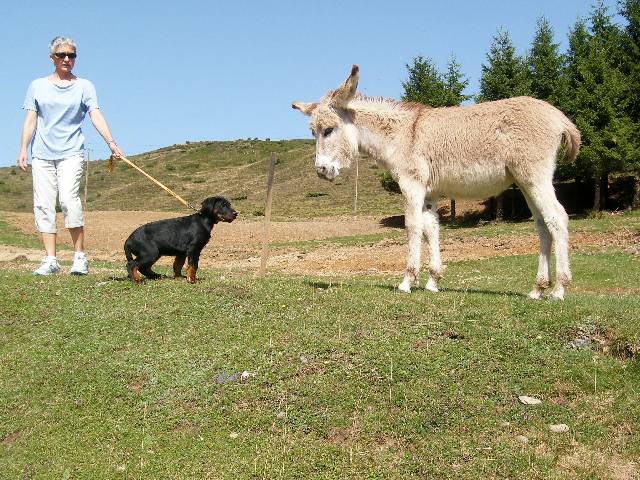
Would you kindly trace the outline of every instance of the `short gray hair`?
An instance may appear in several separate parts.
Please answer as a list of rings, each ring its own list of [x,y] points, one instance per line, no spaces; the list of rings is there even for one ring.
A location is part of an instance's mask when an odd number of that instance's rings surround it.
[[[75,51],[77,48],[74,40],[68,37],[61,36],[57,36],[50,42],[49,47],[50,54],[53,54],[60,45],[68,45],[73,47]]]

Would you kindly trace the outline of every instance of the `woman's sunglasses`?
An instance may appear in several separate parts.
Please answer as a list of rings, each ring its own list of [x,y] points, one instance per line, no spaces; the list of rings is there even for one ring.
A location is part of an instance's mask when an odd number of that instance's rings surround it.
[[[63,58],[68,57],[71,59],[75,59],[77,56],[78,55],[74,52],[57,52],[53,54],[53,55],[60,59],[65,59]]]

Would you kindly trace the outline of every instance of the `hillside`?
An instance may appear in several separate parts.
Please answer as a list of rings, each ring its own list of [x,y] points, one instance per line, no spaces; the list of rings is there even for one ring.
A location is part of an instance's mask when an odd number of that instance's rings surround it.
[[[264,211],[267,162],[271,152],[276,153],[278,160],[274,182],[273,215],[275,219],[302,218],[349,213],[353,211],[355,180],[355,168],[346,171],[333,183],[318,179],[313,168],[314,140],[261,141],[257,139],[218,142],[196,142],[172,146],[128,158],[175,192],[196,206],[207,196],[224,195],[245,215],[262,215]],[[124,162],[116,162],[113,172],[108,173],[105,160],[90,162],[87,207],[88,211],[117,210],[165,211],[180,211],[184,208],[177,201]],[[358,212],[365,214],[399,214],[403,211],[401,197],[383,190],[376,175],[379,170],[370,159],[359,158]],[[26,212],[31,210],[31,175],[22,173],[14,167],[0,168],[0,188],[4,201],[0,210]]]

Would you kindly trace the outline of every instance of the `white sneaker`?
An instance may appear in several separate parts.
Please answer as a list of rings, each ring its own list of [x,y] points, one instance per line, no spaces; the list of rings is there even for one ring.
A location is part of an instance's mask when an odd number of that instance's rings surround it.
[[[88,262],[87,258],[85,254],[81,252],[76,252],[74,255],[74,259],[73,264],[69,272],[72,275],[87,275],[89,271],[88,266]]]
[[[57,258],[52,256],[45,256],[42,261],[40,266],[33,272],[33,275],[40,276],[46,276],[56,274],[60,272],[60,267],[58,263]]]

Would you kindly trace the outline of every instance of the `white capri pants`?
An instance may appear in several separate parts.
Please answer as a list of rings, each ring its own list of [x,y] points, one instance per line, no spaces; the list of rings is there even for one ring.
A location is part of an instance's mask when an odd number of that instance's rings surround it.
[[[83,211],[80,196],[80,182],[83,173],[84,155],[80,153],[66,158],[55,160],[47,160],[32,158],[33,196],[34,213],[36,228],[40,233],[57,233],[56,218],[56,199],[59,198],[60,206],[64,216],[64,223],[66,228],[84,227]]]

